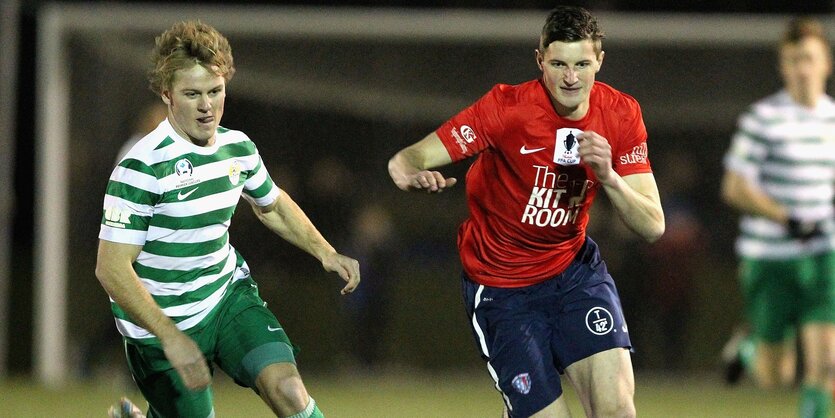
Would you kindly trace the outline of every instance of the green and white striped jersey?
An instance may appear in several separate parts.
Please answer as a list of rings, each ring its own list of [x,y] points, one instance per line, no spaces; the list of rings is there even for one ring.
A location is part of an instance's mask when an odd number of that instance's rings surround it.
[[[172,318],[181,331],[195,327],[212,315],[232,281],[249,277],[249,271],[243,259],[230,244],[228,231],[233,213],[243,193],[260,206],[267,206],[277,199],[279,190],[270,177],[253,142],[242,132],[218,127],[215,145],[208,147],[199,147],[179,136],[166,119],[157,128],[142,139],[126,154],[115,168],[109,180],[104,201],[104,211],[99,239],[142,246],[142,250],[133,266],[144,286],[167,315]],[[111,306],[119,332],[137,342],[156,343],[154,335],[137,324],[111,299]]]
[[[786,206],[792,215],[802,220],[813,221],[825,220],[827,235],[805,242],[790,238],[784,226],[762,217],[743,215],[740,221],[740,234],[736,243],[737,252],[741,256],[760,259],[785,259],[831,251],[835,246],[833,198],[835,194],[835,101],[828,96],[823,97],[815,108],[811,109],[798,105],[785,90],[754,103],[739,119],[737,130],[724,160],[725,168],[740,174],[776,201]]]

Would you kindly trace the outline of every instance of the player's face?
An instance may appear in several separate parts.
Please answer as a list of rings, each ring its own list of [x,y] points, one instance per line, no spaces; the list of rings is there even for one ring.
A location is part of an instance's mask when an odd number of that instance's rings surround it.
[[[786,89],[793,98],[800,103],[809,106],[814,106],[818,98],[825,94],[826,82],[831,73],[831,59],[826,44],[816,37],[807,37],[794,44],[784,44],[780,50],[780,70]]]
[[[220,123],[223,114],[225,98],[225,79],[221,76],[217,75],[196,63],[193,67],[176,71],[172,83],[170,90],[163,91],[162,97],[164,102],[168,105],[168,112],[169,120],[176,132],[184,138],[200,146],[205,146],[214,144],[216,130]]]
[[[595,76],[601,67],[604,52],[596,53],[594,47],[594,42],[590,40],[583,40],[574,42],[566,42],[554,41],[543,50],[537,50],[536,55],[537,63],[543,74],[543,81],[550,94],[558,114],[569,119],[579,119],[586,115],[588,108],[590,92],[594,84]]]

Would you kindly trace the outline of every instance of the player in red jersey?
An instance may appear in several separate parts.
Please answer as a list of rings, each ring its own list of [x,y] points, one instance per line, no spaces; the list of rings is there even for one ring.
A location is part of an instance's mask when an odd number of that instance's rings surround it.
[[[470,216],[459,228],[458,243],[462,264],[464,297],[477,345],[504,400],[506,417],[570,417],[558,376],[565,372],[581,399],[586,415],[597,417],[635,417],[633,372],[628,349],[632,347],[615,285],[599,255],[596,244],[585,235],[589,208],[598,190],[603,189],[627,227],[651,243],[662,235],[665,227],[659,195],[647,155],[647,136],[639,105],[632,97],[594,80],[603,60],[602,33],[590,12],[578,7],[558,7],[548,15],[535,56],[543,77],[516,86],[499,85],[422,140],[398,152],[389,162],[389,173],[400,190],[437,193],[453,186],[458,181],[432,169],[478,155],[466,177]]]

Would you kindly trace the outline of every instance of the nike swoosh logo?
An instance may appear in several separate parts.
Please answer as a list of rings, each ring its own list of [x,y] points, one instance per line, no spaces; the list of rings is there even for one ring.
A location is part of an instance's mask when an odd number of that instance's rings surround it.
[[[267,326],[267,330],[271,332],[280,330],[283,328],[279,327],[275,327]]]
[[[520,149],[520,153],[524,155],[533,153],[547,149],[544,147],[538,148],[528,149],[523,145]]]
[[[185,193],[181,192],[178,193],[177,198],[179,200],[183,200],[185,199],[193,193],[199,188],[199,186]]]

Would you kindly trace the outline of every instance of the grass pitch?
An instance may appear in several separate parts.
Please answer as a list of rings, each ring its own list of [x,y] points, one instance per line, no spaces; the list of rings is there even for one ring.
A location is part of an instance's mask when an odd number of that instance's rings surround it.
[[[405,372],[355,376],[349,375],[305,375],[306,385],[328,418],[492,418],[500,418],[502,405],[499,396],[492,388],[492,382],[486,373],[435,374]],[[652,418],[778,418],[797,416],[797,391],[793,389],[767,392],[758,390],[748,382],[736,387],[726,387],[716,375],[705,376],[653,375],[638,372],[637,376],[636,405],[639,417]],[[105,417],[108,406],[124,393],[143,404],[142,396],[128,383],[99,381],[91,383],[74,383],[60,389],[45,389],[27,380],[11,379],[0,383],[0,417]],[[237,386],[224,376],[216,376],[214,387],[217,417],[271,417],[271,412],[253,392]],[[566,393],[574,417],[584,417],[582,410],[570,387]]]

